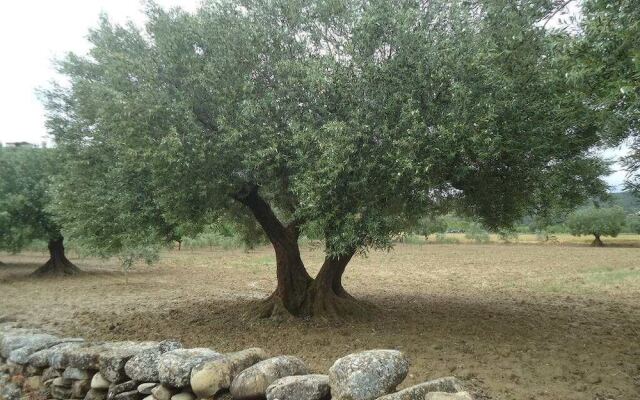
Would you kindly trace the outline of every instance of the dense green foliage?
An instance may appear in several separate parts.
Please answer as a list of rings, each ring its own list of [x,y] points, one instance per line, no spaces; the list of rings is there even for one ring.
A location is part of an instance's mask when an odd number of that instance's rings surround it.
[[[254,185],[283,220],[317,224],[324,234],[328,252],[338,254],[353,248],[385,247],[407,217],[446,206],[481,219],[488,226],[508,225],[533,207],[545,207],[551,196],[570,203],[602,188],[597,178],[603,167],[586,153],[599,139],[577,96],[556,69],[553,40],[535,23],[552,9],[547,2],[530,2],[523,6],[508,2],[403,2],[395,6],[385,2],[349,2],[249,1],[241,7],[232,2],[209,2],[194,14],[149,7],[146,31],[110,24],[106,19],[89,35],[93,46],[88,57],[71,55],[60,63],[60,71],[70,79],[70,88],[57,87],[48,93],[49,126],[64,154],[67,167],[58,192],[61,218],[74,236],[109,253],[133,244],[146,245],[160,242],[167,236],[164,220],[197,228],[220,218],[234,218],[246,212],[233,198]]]
[[[601,236],[607,236],[616,237],[620,232],[625,222],[625,214],[623,209],[619,207],[605,208],[599,208],[593,207],[578,210],[570,215],[568,219],[567,224],[570,229],[571,234],[578,236],[587,235],[594,235],[598,241]]]
[[[610,143],[616,143],[628,137],[632,151],[625,161],[630,172],[629,189],[640,190],[640,0],[584,0],[583,7],[582,32],[570,55],[571,68],[569,76],[583,85],[585,99],[594,111],[600,115],[602,132]]]
[[[49,149],[42,149],[0,148],[0,250],[15,252],[19,251],[36,239],[43,240],[55,239],[61,236],[60,228],[55,222],[48,208],[51,202],[50,187],[52,177],[55,170],[55,150]]]

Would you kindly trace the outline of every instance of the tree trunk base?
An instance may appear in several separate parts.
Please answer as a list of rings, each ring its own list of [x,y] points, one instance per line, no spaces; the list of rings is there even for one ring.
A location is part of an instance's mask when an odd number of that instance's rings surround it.
[[[329,320],[361,319],[370,317],[376,310],[375,306],[356,299],[344,290],[339,294],[325,288],[319,288],[313,281],[309,287],[305,301],[298,310],[291,311],[286,308],[282,300],[276,291],[251,309],[249,316],[256,316],[261,319],[269,319],[277,321],[293,320],[301,318],[309,319],[309,318]]]
[[[67,259],[63,260],[58,260],[50,259],[49,261],[40,267],[35,271],[33,273],[34,276],[42,277],[45,276],[63,276],[76,275],[82,272],[81,270]]]
[[[591,246],[596,247],[603,247],[606,245],[600,240],[602,239],[598,238],[599,237],[595,238],[591,244]]]

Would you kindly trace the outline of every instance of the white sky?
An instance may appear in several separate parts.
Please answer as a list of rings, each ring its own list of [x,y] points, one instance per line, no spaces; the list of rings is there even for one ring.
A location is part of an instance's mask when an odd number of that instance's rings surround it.
[[[139,0],[22,0],[20,1],[3,1],[0,5],[0,51],[3,57],[0,63],[0,142],[26,141],[38,144],[46,140],[47,134],[44,125],[44,110],[35,93],[36,89],[45,85],[57,76],[52,66],[52,60],[70,51],[84,53],[89,46],[85,38],[90,27],[96,26],[100,12],[106,12],[112,21],[121,23],[130,19],[139,24],[144,23],[144,16],[141,11],[143,2]],[[199,0],[156,0],[157,3],[165,7],[179,6],[188,10],[194,10],[200,2]],[[605,179],[609,184],[618,188],[624,179],[624,171],[619,170]],[[625,152],[625,148],[608,150],[605,155],[615,159]]]

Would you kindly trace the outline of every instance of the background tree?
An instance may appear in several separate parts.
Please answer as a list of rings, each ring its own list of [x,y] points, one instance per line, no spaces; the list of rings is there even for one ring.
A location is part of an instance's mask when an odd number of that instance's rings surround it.
[[[533,193],[558,190],[548,184],[550,177],[563,173],[562,185],[575,186],[581,202],[592,194],[586,189],[603,186],[595,174],[584,175],[585,165],[598,172],[601,164],[587,152],[600,140],[579,96],[558,67],[553,41],[537,21],[554,11],[551,2],[467,1],[358,1],[351,2],[247,0],[206,2],[195,14],[149,6],[144,33],[132,25],[114,26],[105,18],[89,37],[93,46],[87,56],[70,55],[58,64],[70,83],[46,92],[50,129],[65,157],[65,173],[61,175],[57,204],[65,229],[105,254],[121,252],[126,246],[160,244],[164,223],[186,224],[197,229],[213,221],[236,220],[260,226],[274,247],[277,267],[277,288],[261,308],[260,315],[342,315],[364,311],[342,286],[342,276],[351,257],[371,249],[389,249],[393,237],[417,217],[450,209],[476,218],[490,228],[511,225],[535,204]],[[327,255],[316,278],[310,277],[301,258],[298,239],[307,228],[321,233]]]
[[[419,220],[417,225],[415,228],[415,233],[419,234],[424,236],[426,241],[432,235],[438,233],[446,233],[447,229],[447,223],[445,219],[441,217],[424,217]]]
[[[60,228],[49,210],[52,201],[49,190],[54,172],[57,168],[56,152],[52,149],[22,149],[0,148],[0,249],[12,252],[18,252],[34,240],[47,240],[50,259],[33,273],[37,275],[71,275],[81,271],[65,257],[64,240]]]
[[[593,235],[595,238],[591,245],[595,246],[605,246],[601,240],[601,236],[607,236],[616,237],[620,232],[625,222],[625,214],[623,209],[619,207],[603,208],[590,207],[590,208],[581,209],[576,211],[569,216],[567,223],[570,229],[572,235],[578,236],[587,235]]]
[[[632,232],[635,233],[640,234],[640,215],[633,215],[628,218],[627,224]]]

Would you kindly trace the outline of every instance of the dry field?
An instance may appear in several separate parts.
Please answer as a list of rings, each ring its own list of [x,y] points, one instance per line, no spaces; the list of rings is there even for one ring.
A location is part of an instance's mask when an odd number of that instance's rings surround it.
[[[392,253],[376,252],[354,259],[345,276],[345,286],[357,297],[378,306],[375,315],[349,322],[307,321],[282,322],[252,319],[246,315],[252,301],[267,296],[274,286],[275,266],[271,250],[266,247],[251,251],[219,249],[166,252],[157,266],[140,266],[130,273],[127,286],[115,260],[73,259],[86,273],[70,278],[35,280],[27,275],[45,260],[43,254],[0,255],[5,265],[0,266],[0,315],[18,319],[28,325],[46,326],[67,335],[107,340],[180,338],[187,346],[207,346],[224,352],[258,345],[274,353],[301,355],[317,372],[326,371],[334,359],[351,352],[372,348],[398,348],[410,356],[413,368],[403,387],[439,376],[455,375],[468,381],[479,398],[506,399],[640,399],[640,248],[627,246],[639,238],[628,236],[608,242],[614,245],[604,248],[587,247],[588,238],[544,245],[521,239],[519,244],[399,244]],[[314,271],[321,263],[322,251],[308,247],[303,254],[309,268]]]

